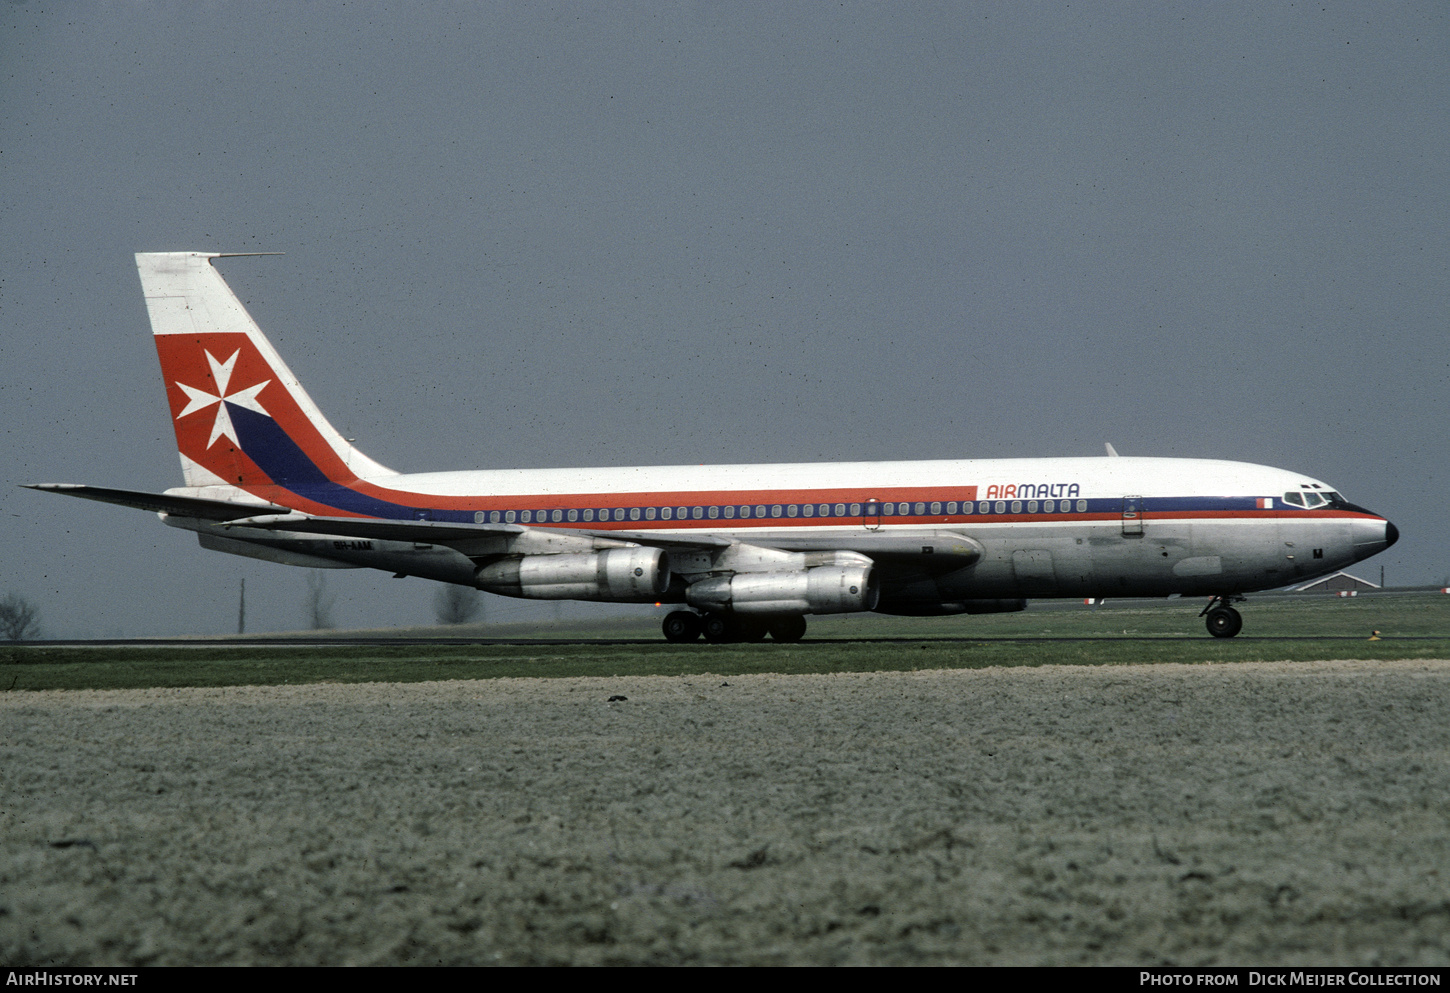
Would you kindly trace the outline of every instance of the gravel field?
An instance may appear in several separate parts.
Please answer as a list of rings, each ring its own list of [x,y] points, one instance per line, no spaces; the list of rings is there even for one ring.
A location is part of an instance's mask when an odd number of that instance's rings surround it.
[[[1343,662],[1026,668],[816,676],[638,677],[0,694],[0,960],[8,964],[1372,964],[1450,965],[1450,662]]]

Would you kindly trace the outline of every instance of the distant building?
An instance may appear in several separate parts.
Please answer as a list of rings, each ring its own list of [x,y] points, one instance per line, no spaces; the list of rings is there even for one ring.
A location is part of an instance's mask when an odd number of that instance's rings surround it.
[[[1342,571],[1309,583],[1291,588],[1291,592],[1314,592],[1337,593],[1345,591],[1379,590],[1380,586]]]

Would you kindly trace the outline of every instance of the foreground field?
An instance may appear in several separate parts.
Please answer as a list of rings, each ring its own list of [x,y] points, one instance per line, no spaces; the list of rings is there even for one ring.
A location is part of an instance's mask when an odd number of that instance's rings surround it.
[[[4,796],[0,825],[0,960],[21,964],[349,963],[1447,964],[1450,911],[1442,875],[1450,870],[1450,662],[1367,662],[1023,667],[815,675],[636,676],[192,689],[0,693]]]

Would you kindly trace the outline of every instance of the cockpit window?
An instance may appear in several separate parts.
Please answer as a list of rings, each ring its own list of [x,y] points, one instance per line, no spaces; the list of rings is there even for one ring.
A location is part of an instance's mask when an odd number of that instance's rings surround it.
[[[1305,506],[1302,493],[1296,492],[1286,492],[1283,496],[1284,503],[1294,506],[1303,507]]]
[[[1316,492],[1309,491],[1304,493],[1307,507],[1311,509],[1322,505],[1327,502],[1321,494]]]

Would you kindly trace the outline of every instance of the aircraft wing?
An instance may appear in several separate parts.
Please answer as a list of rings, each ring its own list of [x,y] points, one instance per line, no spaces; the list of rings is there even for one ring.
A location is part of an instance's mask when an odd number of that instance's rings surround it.
[[[939,529],[915,529],[907,531],[872,532],[843,535],[789,536],[760,539],[759,544],[790,551],[855,551],[879,561],[906,559],[923,562],[929,559],[940,567],[959,568],[972,564],[983,556],[985,549],[978,541],[959,532]]]
[[[898,559],[921,560],[926,555],[940,568],[959,568],[972,564],[982,556],[984,549],[976,540],[955,531],[926,529],[883,533],[825,534],[804,537],[763,534],[758,537],[728,537],[707,532],[670,535],[660,535],[653,532],[629,532],[609,531],[581,532],[603,538],[613,538],[646,546],[685,550],[704,550],[729,547],[734,544],[753,545],[789,551],[855,551],[877,560]]]
[[[496,523],[460,523],[391,519],[312,516],[277,508],[283,512],[229,520],[226,526],[346,536],[367,539],[409,541],[440,544],[501,535],[517,535],[532,531],[542,534],[588,537],[655,547],[701,549],[727,547],[733,543],[730,539],[708,534],[693,536],[662,536],[649,533],[575,529],[561,530],[532,528],[524,525]]]
[[[250,504],[93,486],[78,484],[21,484],[28,488],[151,511],[216,521],[227,521],[267,513],[284,514],[289,513],[287,508],[264,503]]]
[[[345,536],[366,539],[405,541],[449,545],[494,536],[511,536],[532,532],[542,535],[578,536],[666,549],[707,551],[737,544],[752,544],[789,551],[856,551],[876,559],[907,558],[915,561],[928,557],[939,566],[957,568],[972,564],[984,554],[981,544],[959,532],[936,530],[802,537],[767,535],[748,541],[707,532],[665,535],[652,532],[574,529],[538,529],[516,524],[488,523],[484,524],[346,517],[319,517],[293,512],[229,519],[225,526]]]

